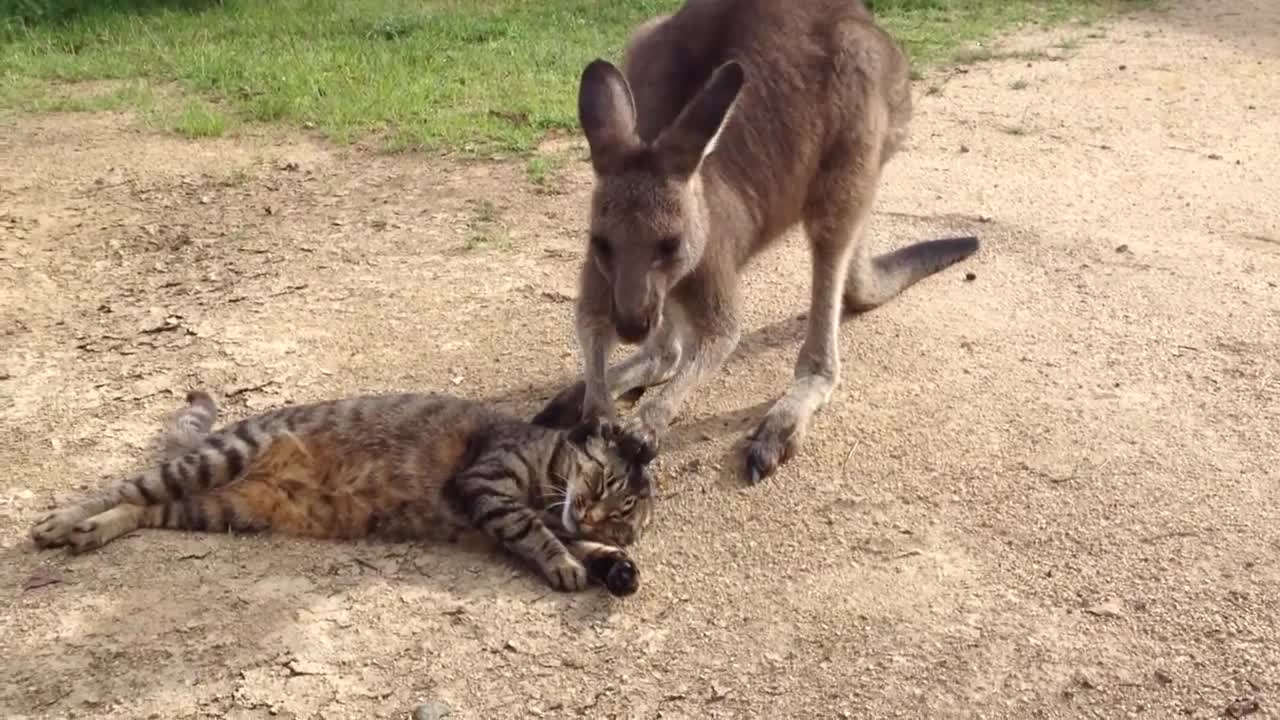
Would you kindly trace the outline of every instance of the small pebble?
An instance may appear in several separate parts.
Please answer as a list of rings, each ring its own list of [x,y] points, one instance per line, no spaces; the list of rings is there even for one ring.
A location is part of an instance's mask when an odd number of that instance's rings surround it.
[[[977,277],[976,273],[972,272],[967,272],[964,277],[965,282],[970,282],[975,281]]]
[[[1129,246],[1126,244],[1121,244],[1115,248],[1115,253],[1125,253],[1129,251]]]
[[[1256,699],[1250,698],[1240,698],[1230,703],[1224,711],[1227,717],[1234,718],[1242,718],[1260,711],[1261,709],[1260,703]]]
[[[418,705],[413,712],[413,720],[441,720],[451,714],[451,708],[445,701],[431,701]]]

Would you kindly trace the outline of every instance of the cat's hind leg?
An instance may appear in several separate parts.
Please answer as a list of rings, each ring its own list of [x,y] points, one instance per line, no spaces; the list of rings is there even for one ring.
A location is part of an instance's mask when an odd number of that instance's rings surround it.
[[[144,506],[125,503],[117,506],[76,523],[71,529],[66,540],[67,548],[73,553],[78,554],[98,548],[145,525],[144,518],[147,513],[160,506]]]
[[[108,492],[91,498],[59,507],[43,516],[32,526],[30,534],[37,547],[44,548],[60,547],[67,544],[74,528],[80,523],[108,511],[120,503],[121,499],[118,495]]]

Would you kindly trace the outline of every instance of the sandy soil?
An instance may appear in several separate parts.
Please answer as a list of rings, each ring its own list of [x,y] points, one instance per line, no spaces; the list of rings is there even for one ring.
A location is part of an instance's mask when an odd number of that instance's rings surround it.
[[[1280,183],[1280,17],[1271,0],[1196,1],[1090,28],[1011,37],[1000,48],[1032,51],[924,78],[912,145],[890,166],[873,231],[881,244],[976,229],[986,242],[981,254],[844,328],[845,381],[798,458],[762,486],[746,488],[726,472],[728,452],[788,381],[808,285],[803,243],[793,241],[762,259],[750,274],[751,331],[728,368],[687,409],[662,457],[664,500],[654,529],[637,551],[645,585],[632,599],[554,595],[526,571],[494,555],[459,549],[141,532],[84,558],[33,551],[26,531],[54,500],[131,471],[143,461],[159,423],[189,386],[213,389],[234,417],[278,404],[380,390],[442,388],[530,414],[575,371],[570,306],[590,176],[577,159],[549,191],[533,188],[518,165],[454,165],[418,155],[385,156],[272,133],[197,143],[142,132],[122,116],[5,117],[0,139],[0,574],[0,715],[9,718],[399,718],[423,701],[447,704],[455,718],[1197,717],[1280,716]]]

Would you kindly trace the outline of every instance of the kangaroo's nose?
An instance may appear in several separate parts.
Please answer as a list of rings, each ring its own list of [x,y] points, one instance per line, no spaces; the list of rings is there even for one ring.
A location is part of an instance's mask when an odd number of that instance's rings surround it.
[[[617,333],[622,340],[629,343],[639,343],[646,339],[651,328],[650,320],[647,316],[639,318],[615,318],[615,328]]]

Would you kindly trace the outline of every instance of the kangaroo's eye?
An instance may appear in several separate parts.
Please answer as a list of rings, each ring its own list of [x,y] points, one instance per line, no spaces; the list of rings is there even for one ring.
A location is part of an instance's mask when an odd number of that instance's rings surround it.
[[[675,256],[679,252],[681,243],[679,237],[675,236],[671,236],[661,239],[657,245],[657,254],[662,259],[669,259]]]
[[[611,248],[607,239],[600,235],[591,235],[590,242],[591,249],[601,257],[606,258],[611,257]]]
[[[636,500],[634,496],[630,496],[625,499],[622,506],[622,511],[629,511],[634,507]]]

